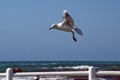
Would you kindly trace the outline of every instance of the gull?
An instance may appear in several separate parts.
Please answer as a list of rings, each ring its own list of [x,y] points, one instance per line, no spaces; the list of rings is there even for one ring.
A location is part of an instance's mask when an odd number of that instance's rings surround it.
[[[63,13],[63,21],[59,23],[55,24],[52,24],[50,28],[49,29],[49,30],[54,29],[55,29],[67,32],[71,32],[72,33],[72,37],[75,42],[77,42],[77,39],[75,37],[75,32],[76,32],[80,35],[82,36],[83,34],[81,30],[75,26],[74,21],[70,15],[68,14],[67,10],[64,10]]]

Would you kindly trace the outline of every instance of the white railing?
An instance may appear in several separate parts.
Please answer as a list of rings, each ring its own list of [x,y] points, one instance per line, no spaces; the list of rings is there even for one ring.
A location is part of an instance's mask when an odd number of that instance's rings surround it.
[[[88,80],[95,80],[95,76],[97,75],[98,76],[120,76],[120,71],[97,71],[95,70],[96,68],[92,66],[88,66],[90,67],[87,67],[88,71],[62,71],[58,72],[60,71],[55,72],[57,71],[53,72],[25,72],[13,73],[12,68],[8,68],[6,71],[6,73],[0,73],[0,77],[6,77],[6,80],[13,80],[13,77],[17,77],[30,76],[37,76],[35,75],[40,76],[88,76]],[[85,68],[86,70],[86,67]]]

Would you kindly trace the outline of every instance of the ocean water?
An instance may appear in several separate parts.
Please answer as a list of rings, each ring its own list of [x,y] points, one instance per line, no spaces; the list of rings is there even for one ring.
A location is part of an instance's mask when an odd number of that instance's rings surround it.
[[[7,68],[20,68],[24,70],[26,72],[32,72],[45,71],[49,71],[60,70],[64,70],[68,69],[69,70],[68,66],[69,68],[70,66],[70,70],[72,67],[84,65],[94,66],[99,68],[99,70],[120,70],[120,61],[3,61],[5,62],[0,62],[0,72],[5,72]]]
[[[1,73],[6,71],[7,68],[20,68],[26,72],[34,72],[49,71],[66,71],[76,70],[78,69],[74,68],[82,65],[86,65],[98,67],[99,70],[120,70],[120,61],[4,61],[0,62],[0,71]],[[14,80],[33,80],[33,78],[28,77],[24,78],[24,77],[22,78],[14,78]],[[5,80],[5,78],[0,78],[0,80]],[[110,80],[115,80],[113,79],[107,79]]]

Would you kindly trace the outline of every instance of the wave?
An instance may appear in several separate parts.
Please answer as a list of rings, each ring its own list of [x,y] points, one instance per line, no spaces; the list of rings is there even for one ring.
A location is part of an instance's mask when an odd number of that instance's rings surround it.
[[[86,65],[98,67],[100,70],[120,70],[120,61],[112,61],[114,62],[110,61],[16,61],[12,62],[8,61],[9,62],[0,62],[0,70],[1,68],[0,72],[5,72],[7,68],[15,68],[17,67],[22,69],[27,72],[32,72],[45,71],[60,70],[64,70],[77,69],[81,68],[81,65],[84,65],[82,66]]]
[[[90,66],[86,65],[83,65],[79,66],[68,66],[64,67],[60,66],[58,67],[54,67],[54,69],[86,69]]]

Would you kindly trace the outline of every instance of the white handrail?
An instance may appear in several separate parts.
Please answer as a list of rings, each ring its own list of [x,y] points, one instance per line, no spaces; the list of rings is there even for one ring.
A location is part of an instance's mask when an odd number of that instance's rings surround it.
[[[28,76],[37,76],[35,75],[42,76],[72,76],[70,75],[75,76],[88,76],[89,75],[88,71],[61,71],[59,72],[25,72],[13,73],[14,78],[15,77]],[[120,71],[99,71],[95,74],[98,76],[120,76]],[[0,73],[0,77],[5,77],[6,75],[6,73]]]
[[[37,76],[35,75],[42,76],[72,76],[70,75],[76,76],[74,75],[83,76],[88,76],[88,71],[61,71],[59,72],[25,72],[19,73],[15,73],[12,75],[16,77],[25,76]]]
[[[40,76],[88,76],[88,79],[90,80],[94,80],[94,79],[96,75],[99,76],[120,76],[120,71],[97,71],[96,73],[95,68],[96,67],[90,66],[88,69],[88,71],[60,71],[46,72],[26,72],[12,73],[12,69],[10,68],[9,67],[6,71],[6,73],[0,73],[0,77],[5,77],[6,75],[6,80],[11,80],[14,78],[12,77],[16,77],[31,76],[37,76],[35,75]]]
[[[120,71],[98,71],[96,74],[96,75],[103,76],[120,76]]]

